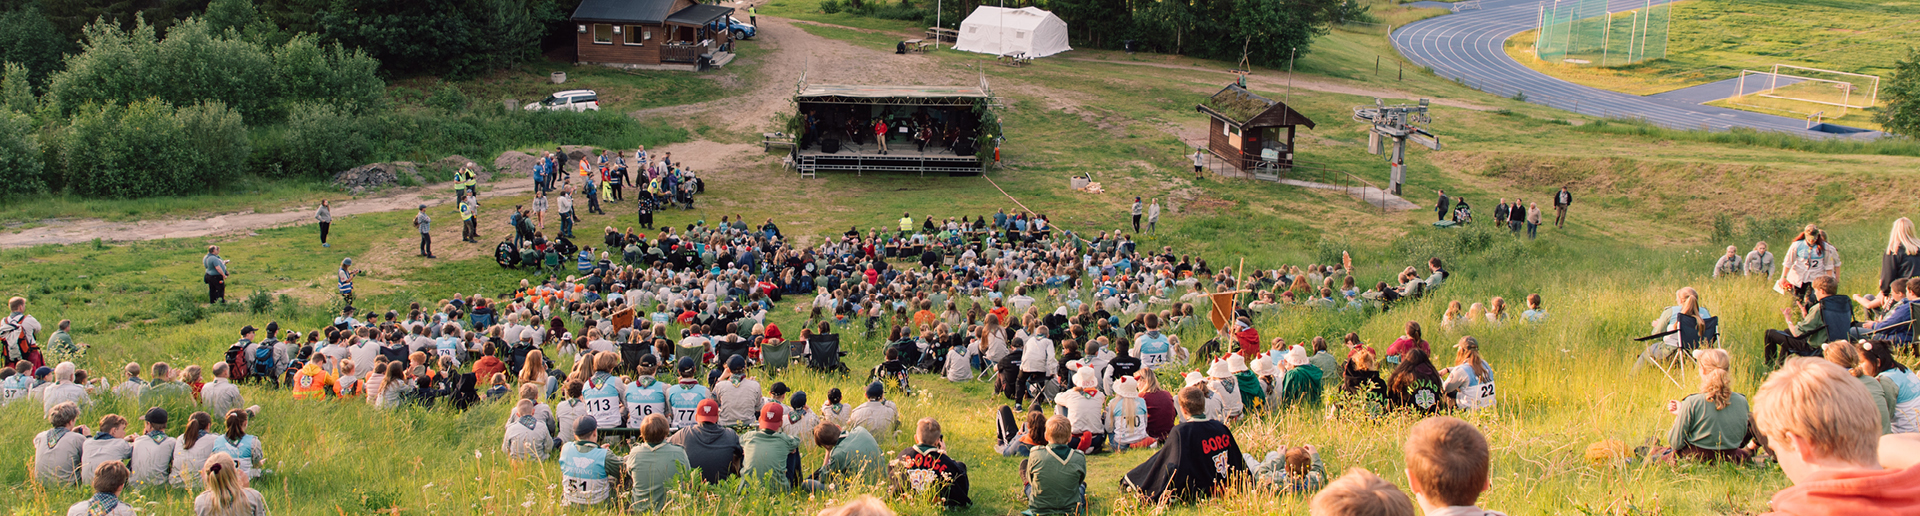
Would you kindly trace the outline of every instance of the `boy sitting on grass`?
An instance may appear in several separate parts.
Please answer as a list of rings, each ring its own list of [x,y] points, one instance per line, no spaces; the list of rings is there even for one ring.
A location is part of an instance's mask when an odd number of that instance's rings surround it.
[[[92,497],[72,505],[67,512],[68,516],[134,516],[136,512],[132,506],[120,502],[118,496],[126,484],[131,472],[123,462],[113,461],[102,463],[88,475],[92,478],[91,483],[95,493]]]
[[[1403,447],[1409,488],[1413,493],[1424,514],[1428,516],[1505,516],[1500,513],[1475,507],[1479,495],[1489,488],[1490,449],[1485,437],[1472,425],[1457,418],[1443,416],[1426,419],[1414,425]]]
[[[1413,504],[1399,488],[1364,468],[1353,468],[1324,488],[1309,501],[1309,508],[1311,516],[1415,516]]]
[[[1837,365],[1815,358],[1791,359],[1769,376],[1755,395],[1755,422],[1793,486],[1780,491],[1769,501],[1775,515],[1913,514],[1920,510],[1920,466],[1905,465],[1904,469],[1886,469],[1879,456],[1880,430],[1877,411],[1866,388]]]
[[[1046,434],[1051,445],[1033,448],[1028,458],[1021,464],[1021,476],[1028,498],[1028,509],[1021,514],[1028,516],[1051,515],[1077,515],[1086,513],[1085,482],[1087,471],[1085,454],[1066,443],[1075,435],[1069,417],[1056,415],[1047,421]]]
[[[1277,488],[1284,494],[1297,494],[1310,495],[1321,489],[1326,484],[1325,475],[1325,466],[1313,445],[1304,445],[1293,447],[1284,447],[1271,453],[1254,471],[1254,478],[1264,484],[1269,484]]]

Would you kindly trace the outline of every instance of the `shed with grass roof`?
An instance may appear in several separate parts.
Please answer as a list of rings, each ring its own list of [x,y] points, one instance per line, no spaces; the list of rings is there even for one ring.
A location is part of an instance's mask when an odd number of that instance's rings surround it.
[[[1252,93],[1237,83],[1225,87],[1196,106],[1197,111],[1210,117],[1208,147],[1212,153],[1225,159],[1228,164],[1243,171],[1269,165],[1274,168],[1292,168],[1294,157],[1296,127],[1314,128],[1316,123],[1283,103]]]

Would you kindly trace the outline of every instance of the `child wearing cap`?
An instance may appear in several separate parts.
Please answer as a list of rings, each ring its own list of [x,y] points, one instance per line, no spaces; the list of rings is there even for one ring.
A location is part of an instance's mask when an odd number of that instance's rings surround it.
[[[101,463],[96,469],[86,472],[90,478],[89,482],[95,493],[92,497],[72,505],[67,512],[68,516],[132,516],[136,514],[132,506],[120,502],[118,496],[127,483],[130,473],[126,465],[119,461]]]
[[[79,472],[82,485],[93,483],[95,469],[104,463],[125,461],[131,458],[132,445],[127,436],[128,421],[124,417],[117,414],[108,414],[100,420],[96,434],[83,442],[82,460]]]
[[[713,397],[708,388],[700,383],[697,377],[698,371],[697,363],[690,357],[682,357],[677,364],[679,378],[676,384],[666,388],[666,401],[670,415],[671,429],[678,430],[694,426],[698,423],[696,416],[702,402],[711,401]],[[715,405],[715,421],[718,421],[718,404],[716,400]]]
[[[767,403],[761,408],[758,429],[740,437],[744,455],[743,474],[761,481],[780,490],[787,490],[798,484],[800,468],[799,439],[779,431],[786,420],[784,406],[777,403]]]
[[[699,424],[678,430],[668,440],[684,448],[692,467],[701,471],[702,478],[711,485],[739,473],[744,455],[739,437],[733,430],[717,424],[719,416],[719,403],[712,399],[702,399],[694,411],[693,417]]]
[[[1323,372],[1317,367],[1310,365],[1308,356],[1303,347],[1296,345],[1288,350],[1284,358],[1288,368],[1281,382],[1281,394],[1282,404],[1286,406],[1304,405],[1310,407],[1319,407],[1321,398]]]
[[[1099,377],[1096,370],[1082,361],[1073,361],[1068,364],[1073,371],[1073,389],[1055,395],[1055,417],[1066,417],[1072,427],[1073,442],[1056,442],[1049,431],[1049,443],[1070,445],[1083,452],[1098,452],[1103,449],[1109,436],[1110,424],[1105,408],[1107,398],[1099,389]]]
[[[897,407],[890,401],[884,399],[884,385],[877,381],[868,385],[866,392],[868,401],[853,409],[847,419],[847,426],[865,428],[877,436],[891,436],[899,425]]]
[[[168,485],[176,444],[175,439],[167,435],[168,413],[163,408],[155,407],[147,411],[142,418],[144,425],[142,435],[135,437],[131,447],[131,482],[136,489]]]
[[[748,424],[754,422],[756,409],[764,406],[760,384],[756,379],[747,376],[747,361],[744,355],[732,355],[727,360],[725,376],[713,386],[712,392],[715,398],[720,404],[720,425],[734,427]]]
[[[667,385],[656,378],[659,364],[658,359],[652,354],[641,355],[632,383],[627,386],[625,394],[627,427],[637,428],[648,416],[658,414],[665,418],[668,413],[667,400]]]
[[[807,406],[808,398],[807,393],[803,391],[793,393],[787,404],[787,421],[781,427],[782,432],[800,439],[804,447],[814,442],[812,437],[815,430],[821,423],[820,418]]]
[[[596,505],[607,501],[613,491],[608,472],[624,467],[623,458],[598,445],[598,426],[594,418],[580,418],[575,425],[572,432],[580,439],[563,445],[560,454],[560,464],[563,476],[562,505]]]
[[[1243,409],[1247,411],[1256,411],[1270,406],[1267,400],[1268,392],[1257,375],[1250,371],[1245,356],[1236,352],[1226,357],[1229,372],[1233,374],[1234,380],[1239,388]]]
[[[1150,418],[1146,401],[1139,396],[1139,380],[1130,375],[1114,379],[1112,384],[1115,395],[1108,403],[1108,419],[1112,430],[1111,437],[1116,451],[1137,448],[1151,447],[1157,442],[1147,434],[1147,429]]]
[[[1221,405],[1221,421],[1231,424],[1239,419],[1244,411],[1245,404],[1240,392],[1239,383],[1228,363],[1228,358],[1237,355],[1230,355],[1210,362],[1204,382],[1211,394],[1211,398]]]

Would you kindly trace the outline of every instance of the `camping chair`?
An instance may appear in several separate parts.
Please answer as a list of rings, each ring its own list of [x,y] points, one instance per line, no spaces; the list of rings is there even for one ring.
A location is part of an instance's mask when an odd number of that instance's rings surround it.
[[[1686,362],[1695,360],[1691,353],[1703,345],[1716,346],[1718,338],[1718,317],[1711,317],[1700,319],[1689,316],[1676,316],[1676,329],[1636,339],[1641,342],[1662,339],[1652,346],[1661,346],[1659,353],[1654,354],[1652,362],[1677,386],[1681,385],[1674,371],[1683,370]],[[1677,335],[1677,339],[1666,338]]]
[[[674,344],[674,356],[673,363],[677,364],[682,358],[691,358],[696,365],[696,378],[704,378],[705,371],[703,357],[705,350],[700,347],[691,347]]]
[[[845,374],[851,371],[841,360],[846,353],[840,350],[840,342],[838,334],[829,334],[825,335],[816,335],[809,338],[807,342],[808,350],[808,367],[815,370]]]
[[[792,345],[789,341],[780,340],[772,342],[766,342],[761,345],[761,357],[762,363],[770,373],[778,372],[790,365],[792,354]]]
[[[1879,328],[1862,334],[1863,340],[1880,340],[1892,345],[1894,350],[1900,350],[1913,346],[1912,333],[1909,328],[1914,321],[1910,318],[1909,320]]]
[[[715,346],[716,364],[725,365],[733,355],[739,355],[743,357],[747,357],[752,346],[750,341],[745,340],[741,340],[737,342],[729,342],[717,339],[713,342]]]

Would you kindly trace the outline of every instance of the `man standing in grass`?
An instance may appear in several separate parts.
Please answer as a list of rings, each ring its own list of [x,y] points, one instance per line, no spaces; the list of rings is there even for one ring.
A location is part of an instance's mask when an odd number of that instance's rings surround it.
[[[1438,202],[1435,209],[1436,210],[1437,220],[1444,221],[1449,210],[1450,200],[1443,190],[1437,190],[1438,198]]]
[[[1568,208],[1573,200],[1567,186],[1563,186],[1555,195],[1553,204],[1557,212],[1555,220],[1556,228],[1563,228]]]
[[[425,210],[427,206],[424,204],[419,205],[417,214],[412,223],[414,227],[418,229],[420,237],[419,249],[420,255],[429,258],[435,258],[431,250],[431,240],[430,235],[431,219],[427,214]]]
[[[209,246],[207,255],[203,259],[204,274],[203,279],[208,286],[209,303],[224,303],[226,278],[229,274],[228,265],[231,261],[222,259],[218,254],[219,248],[215,246]]]
[[[1140,197],[1136,195],[1130,211],[1134,234],[1140,233],[1141,227],[1141,220],[1143,212],[1143,205]]]
[[[1148,222],[1147,227],[1149,233],[1154,233],[1157,222],[1161,212],[1161,207],[1156,197],[1152,202],[1148,210]]]
[[[478,208],[476,195],[466,195],[459,206],[462,219],[462,242],[476,243],[478,238],[476,217]]]
[[[320,237],[323,247],[330,247],[328,240],[329,232],[332,219],[329,202],[323,198],[316,213],[315,218],[318,222],[320,233]]]

